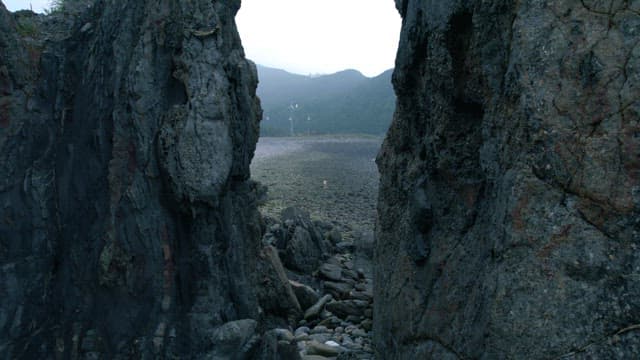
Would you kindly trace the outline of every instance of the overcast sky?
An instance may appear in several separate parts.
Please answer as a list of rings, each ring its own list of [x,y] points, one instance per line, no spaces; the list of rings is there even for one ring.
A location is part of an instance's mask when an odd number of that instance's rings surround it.
[[[50,0],[1,0],[6,6],[10,11],[14,11],[22,9],[29,9],[31,4],[33,7],[33,11],[41,13],[43,12],[45,8],[49,8]]]
[[[394,66],[394,62],[400,31],[401,19],[394,6],[394,0],[242,0],[242,7],[236,19],[247,57],[262,65],[284,69],[294,73],[307,74],[317,74],[330,73],[346,69],[356,69],[368,76],[375,76]],[[40,12],[49,7],[50,0],[2,0],[9,10],[27,9],[33,4],[33,11]]]
[[[375,76],[394,66],[394,62],[401,24],[401,19],[392,0],[242,0],[242,6],[236,20],[247,57],[260,64],[284,69],[296,73],[307,74],[330,73],[346,69],[356,69],[368,76]]]

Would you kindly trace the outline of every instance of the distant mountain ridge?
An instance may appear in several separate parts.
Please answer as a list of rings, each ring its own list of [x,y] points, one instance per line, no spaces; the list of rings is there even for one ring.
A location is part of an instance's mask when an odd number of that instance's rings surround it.
[[[284,136],[308,134],[357,133],[381,135],[385,133],[391,121],[395,105],[395,96],[391,83],[392,69],[372,78],[368,78],[356,70],[345,70],[333,74],[317,76],[309,76],[293,74],[283,70],[258,65],[259,83],[257,93],[261,100],[264,112],[261,128],[261,136]]]

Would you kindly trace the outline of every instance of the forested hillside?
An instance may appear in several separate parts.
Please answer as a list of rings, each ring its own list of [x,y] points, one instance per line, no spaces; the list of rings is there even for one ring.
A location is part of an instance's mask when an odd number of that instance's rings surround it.
[[[333,74],[314,77],[294,74],[282,70],[258,66],[259,81],[258,92],[264,111],[261,127],[261,136],[285,136],[305,134],[348,133],[384,134],[390,124],[395,104],[395,97],[391,84],[391,69],[374,78],[368,78],[354,70],[346,70]]]

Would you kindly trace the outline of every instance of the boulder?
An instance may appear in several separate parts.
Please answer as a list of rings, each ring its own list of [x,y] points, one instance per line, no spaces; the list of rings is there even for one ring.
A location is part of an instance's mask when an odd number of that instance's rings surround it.
[[[327,251],[324,240],[310,219],[309,213],[296,207],[290,207],[285,209],[281,213],[281,219],[284,226],[284,231],[285,237],[280,248],[284,251],[283,262],[287,268],[309,274],[317,268]]]
[[[373,300],[372,294],[367,292],[359,291],[351,291],[349,294],[349,298],[357,300],[363,300],[368,302],[372,302]]]
[[[332,295],[325,295],[316,302],[318,303],[315,304],[306,311],[304,315],[304,319],[309,319],[317,317],[321,312],[323,309],[325,304],[332,299]]]
[[[274,329],[264,333],[260,342],[260,347],[249,355],[247,356],[237,353],[228,355],[230,356],[224,359],[259,359],[263,360],[272,359],[287,359],[296,360],[301,359],[295,342],[283,339],[283,335],[288,338],[288,333],[281,331],[284,329]]]
[[[292,334],[290,330],[286,329],[278,328],[271,330],[277,335],[277,339],[280,340],[288,342],[293,342],[295,339],[294,335]]]
[[[342,268],[338,265],[333,264],[329,263],[325,263],[320,266],[318,270],[320,275],[325,278],[329,280],[336,281],[341,281],[342,277]]]
[[[340,299],[344,299],[349,297],[350,292],[353,288],[353,286],[347,283],[343,282],[338,282],[326,281],[322,284],[324,284],[324,290],[328,293],[332,294],[335,298]]]
[[[356,271],[345,268],[343,268],[342,271],[342,276],[353,281],[357,281],[361,278],[358,272]]]
[[[294,224],[308,228],[315,228],[313,223],[310,218],[309,212],[297,207],[288,207],[281,211],[281,222],[286,223]]]
[[[331,339],[332,338],[332,334],[328,333],[317,333],[315,334],[311,334],[309,337],[310,341],[315,341],[319,343],[323,343]]]
[[[342,322],[342,320],[335,316],[330,316],[320,321],[318,325],[333,329],[339,326]]]
[[[363,316],[364,312],[367,307],[369,303],[367,301],[357,300],[340,300],[336,301],[330,302],[326,304],[326,309],[330,311],[340,317],[345,318],[350,315],[355,316]]]
[[[250,319],[242,319],[244,320],[239,320],[228,322],[214,329],[211,340],[214,350],[212,355],[218,357],[231,356],[236,353],[245,346],[254,335],[257,327],[257,321]]]
[[[339,347],[327,345],[316,341],[309,341],[307,344],[307,355],[317,355],[329,357],[334,357],[339,355],[343,350]]]
[[[303,227],[294,227],[293,234],[287,241],[283,257],[284,264],[287,268],[309,274],[316,269],[323,253],[321,249],[311,236],[307,229]]]
[[[291,280],[288,281],[302,309],[305,310],[309,308],[315,304],[319,300],[320,296],[315,290],[308,286],[304,284]]]
[[[271,246],[265,246],[260,253],[260,260],[258,264],[258,273],[259,278],[258,285],[258,297],[261,307],[270,314],[277,315],[285,318],[296,317],[300,315],[302,311],[301,307],[288,279],[279,258],[277,250]]]
[[[311,330],[311,334],[329,333],[331,331],[327,327],[322,325],[318,325]]]
[[[304,334],[307,334],[311,331],[309,327],[305,326],[300,326],[295,330],[294,335],[297,336]]]

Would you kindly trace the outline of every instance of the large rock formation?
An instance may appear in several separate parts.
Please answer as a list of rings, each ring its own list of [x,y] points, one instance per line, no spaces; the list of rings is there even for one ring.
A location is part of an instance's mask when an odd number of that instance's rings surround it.
[[[547,1],[456,1],[396,0],[404,20],[393,82],[398,98],[394,121],[378,158],[381,175],[376,256],[374,334],[379,358],[489,359],[594,358],[636,358],[640,352],[640,106],[640,1]]]
[[[220,350],[230,346],[236,356],[251,348],[260,314],[255,285],[259,249],[260,225],[248,169],[257,138],[261,108],[255,94],[257,80],[254,65],[246,62],[233,19],[241,3],[236,0],[210,1],[145,0],[135,1],[77,1],[69,13],[20,19],[0,5],[0,285],[0,353],[9,358],[139,358],[224,356]]]

